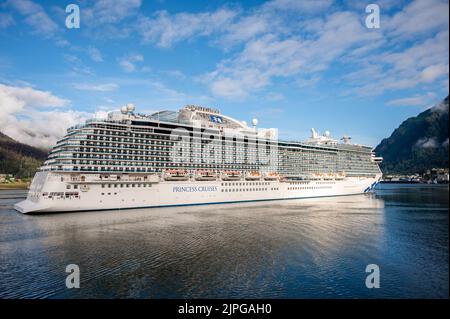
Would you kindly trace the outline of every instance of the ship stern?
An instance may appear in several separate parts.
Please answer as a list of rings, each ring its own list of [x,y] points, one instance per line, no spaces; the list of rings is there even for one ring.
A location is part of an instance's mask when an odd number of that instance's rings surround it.
[[[26,200],[20,202],[14,205],[14,209],[24,214],[36,212],[40,212],[44,211],[49,207],[40,200],[40,195],[49,175],[49,172],[37,172],[34,177],[29,189]]]
[[[19,212],[24,214],[35,213],[43,212],[49,209],[48,205],[46,205],[42,203],[32,201],[32,200],[27,199],[25,200],[20,202],[14,205],[14,209]]]

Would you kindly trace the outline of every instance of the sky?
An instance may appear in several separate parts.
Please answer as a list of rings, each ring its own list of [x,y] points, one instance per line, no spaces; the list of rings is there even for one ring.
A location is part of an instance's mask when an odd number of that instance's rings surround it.
[[[218,108],[224,114],[249,122],[256,117],[260,127],[277,127],[281,139],[300,140],[309,137],[312,126],[321,133],[328,129],[335,138],[350,135],[354,142],[375,147],[382,139],[388,137],[401,122],[439,102],[448,95],[449,59],[449,2],[444,0],[382,0],[376,1],[290,0],[248,1],[92,0],[73,1],[0,0],[0,131],[22,142],[44,148],[51,147],[65,132],[68,127],[130,103],[135,104],[137,112],[148,113],[164,109],[175,110],[189,104]],[[80,12],[80,28],[68,28],[66,8],[69,4],[77,4]],[[379,28],[368,28],[366,6],[371,3],[379,7]]]

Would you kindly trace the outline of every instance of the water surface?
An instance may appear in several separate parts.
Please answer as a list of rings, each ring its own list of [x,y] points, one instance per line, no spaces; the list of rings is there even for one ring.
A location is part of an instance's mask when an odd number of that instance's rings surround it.
[[[448,298],[448,240],[448,186],[391,185],[383,184],[377,189],[375,194],[352,196],[257,203],[75,213],[36,215],[23,215],[14,211],[12,206],[26,195],[24,191],[6,190],[0,192],[0,298],[359,298],[417,298]],[[81,269],[81,289],[67,289],[65,285],[65,266],[76,263]],[[378,264],[381,271],[381,289],[367,289],[365,285],[365,269],[368,264]]]

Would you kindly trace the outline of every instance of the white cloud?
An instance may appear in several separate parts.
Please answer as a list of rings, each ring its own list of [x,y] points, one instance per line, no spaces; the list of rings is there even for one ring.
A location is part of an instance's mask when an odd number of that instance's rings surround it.
[[[448,148],[449,146],[449,138],[447,138],[442,144],[443,147]]]
[[[163,71],[162,73],[171,77],[182,80],[182,79],[186,79],[186,75],[184,73],[179,70],[165,70],[167,71]]]
[[[195,36],[205,36],[217,31],[222,31],[236,15],[236,12],[226,8],[222,8],[214,12],[198,13],[179,13],[171,16],[167,11],[159,11],[155,13],[154,18],[142,17],[139,23],[139,29],[145,41],[156,43],[159,47],[171,47],[174,43],[191,38]]]
[[[449,34],[448,30],[443,30],[435,35],[413,44],[409,46],[404,46],[394,45],[395,51],[385,49],[385,52],[377,54],[377,52],[365,57],[359,69],[346,75],[345,77],[353,87],[352,91],[362,95],[379,95],[386,91],[398,91],[403,89],[414,88],[424,84],[434,83],[436,81],[443,78],[448,78],[449,70],[449,59],[448,55],[449,45]]]
[[[361,12],[365,12],[365,10],[366,6],[370,3],[375,3],[379,6],[382,11],[380,12],[386,12],[392,9],[393,8],[397,8],[404,4],[404,0],[382,0],[372,1],[350,0],[345,0],[345,4],[352,8],[360,11]]]
[[[0,84],[1,104],[1,111],[9,109],[13,110],[18,110],[24,107],[60,107],[64,106],[68,104],[68,100],[62,99],[53,95],[50,91],[43,91],[37,90],[31,87],[21,87],[9,86]],[[19,108],[20,104],[22,106]],[[5,102],[9,101],[10,103]]]
[[[119,64],[125,72],[132,72],[136,70],[136,65],[139,61],[140,62],[144,61],[144,57],[140,54],[132,54],[134,55],[129,55],[120,59],[119,62]]]
[[[441,30],[447,28],[448,30],[449,22],[449,6],[448,1],[438,0],[415,0],[406,6],[403,10],[396,14],[391,18],[387,18],[384,26],[390,36],[395,36],[407,38],[412,37],[416,37],[432,31]]]
[[[152,90],[157,92],[161,94],[162,95],[162,99],[167,101],[174,102],[184,102],[186,105],[190,97],[184,93],[178,91],[168,87],[162,83],[160,82],[149,82],[148,84],[152,89]]]
[[[83,19],[90,25],[95,26],[103,24],[115,24],[120,22],[127,18],[135,15],[138,11],[142,3],[142,0],[95,0],[93,6],[82,9]]]
[[[251,92],[266,86],[271,83],[271,79],[275,77],[287,77],[297,75],[301,72],[304,74],[320,72],[328,68],[330,64],[351,49],[360,47],[379,38],[378,34],[369,32],[362,25],[358,15],[348,12],[338,12],[330,15],[324,20],[321,28],[316,34],[307,39],[297,36],[283,37],[272,34],[267,34],[248,41],[246,43],[243,50],[233,59],[225,60],[218,64],[216,70],[205,75],[204,82],[209,83],[211,91],[217,95],[232,98],[243,98]]]
[[[92,68],[87,67],[79,57],[75,55],[71,54],[64,54],[63,56],[65,60],[71,64],[71,72],[68,74],[76,76],[81,75],[87,75],[91,76],[95,74],[94,73],[91,69]]]
[[[64,54],[63,56],[66,61],[72,63],[77,64],[81,64],[82,62],[79,57],[76,56],[72,54]]]
[[[240,69],[236,68],[221,68],[207,75],[203,79],[204,82],[208,83],[213,94],[229,98],[243,98],[247,96],[250,91],[256,90],[265,86],[269,83],[269,77],[256,68],[244,68]]]
[[[449,65],[447,64],[434,64],[436,65],[431,65],[427,67],[422,70],[420,76],[421,76],[421,80],[424,82],[430,83],[435,81],[436,79],[441,77],[442,76],[448,75],[449,71]]]
[[[104,92],[116,90],[119,86],[118,85],[114,83],[98,84],[93,84],[82,83],[78,84],[75,84],[74,87],[79,90],[91,91]]]
[[[47,91],[43,91],[28,87],[19,87],[0,84],[0,125],[2,132],[15,139],[21,142],[39,147],[46,148],[50,147],[55,144],[56,140],[63,135],[68,127],[80,121],[84,114],[80,112],[58,110],[57,108],[68,105],[69,101],[58,97]]]
[[[65,39],[61,38],[60,39],[59,37],[55,39],[55,44],[59,47],[67,47],[71,45],[71,43]]]
[[[432,109],[435,112],[449,112],[449,107],[448,100],[446,104],[443,101],[435,105]]]
[[[143,85],[145,89],[149,89],[151,97],[153,108],[158,108],[160,105],[159,110],[163,109],[172,108],[178,109],[182,105],[186,105],[196,103],[207,105],[213,101],[210,97],[203,95],[192,95],[172,88],[163,83],[158,81],[145,80],[143,81],[133,81],[129,83],[136,83],[136,85]],[[148,103],[147,101],[142,101],[141,106],[145,108]],[[142,112],[147,113],[151,111],[143,109]],[[139,103],[135,104],[139,106]]]
[[[423,101],[423,97],[419,96],[415,97],[403,98],[391,100],[386,103],[388,105],[398,105],[405,106],[403,105],[412,106],[416,106],[423,105],[424,99]]]
[[[276,107],[271,107],[267,108],[264,108],[254,112],[252,114],[253,117],[266,118],[272,118],[277,116],[285,112],[286,111],[282,108]]]
[[[300,88],[317,85],[323,73],[335,65],[349,67],[341,77],[343,87],[352,87],[344,94],[379,95],[386,91],[397,91],[436,83],[448,76],[448,0],[415,0],[405,4],[400,1],[391,2],[383,0],[379,3],[382,8],[382,29],[370,30],[364,26],[365,6],[354,1],[349,6],[353,11],[343,11],[343,6],[331,0],[273,0],[245,10],[239,7],[223,8],[208,12],[171,14],[166,11],[159,11],[152,17],[141,17],[138,24],[142,38],[161,47],[170,47],[181,41],[190,41],[198,37],[208,37],[214,45],[231,54],[219,62],[213,70],[199,77],[214,95],[230,98],[244,98],[253,92],[270,85],[279,77],[291,77]],[[132,70],[133,66],[126,63],[123,67]],[[389,16],[394,7],[396,13]]]
[[[265,4],[265,7],[269,9],[284,10],[293,11],[297,11],[300,13],[317,13],[325,10],[330,8],[334,1],[332,0],[274,0]]]
[[[444,30],[431,37],[430,37],[423,41],[419,41],[403,50],[398,50],[395,52],[386,52],[379,57],[379,60],[384,63],[391,64],[393,67],[393,71],[400,72],[411,70],[422,70],[432,65],[446,63],[448,60],[448,44],[449,34],[448,30]]]
[[[88,50],[88,53],[91,59],[96,62],[103,62],[103,58],[101,53],[98,49],[94,47],[90,47]]]
[[[296,82],[299,88],[313,87],[314,86],[321,81],[321,77],[317,75],[313,75],[312,77],[306,78],[299,78]]]
[[[30,111],[25,116],[17,117],[11,116],[10,119],[6,125],[2,126],[2,132],[11,137],[23,143],[37,147],[47,149],[52,147],[56,144],[57,140],[63,137],[69,127],[81,123],[91,116],[85,113],[70,110],[68,111],[42,111],[44,112]]]
[[[406,4],[400,0],[390,3],[386,0],[379,1],[382,11],[382,27],[378,30],[369,30],[363,25],[365,16],[364,5],[355,1],[349,5],[329,0],[275,0],[246,8],[234,5],[197,13],[158,11],[148,17],[139,12],[143,1],[86,0],[82,13],[85,24],[96,27],[88,30],[116,37],[136,31],[144,41],[165,48],[174,46],[182,41],[188,42],[206,36],[212,45],[224,51],[226,57],[217,63],[214,68],[197,78],[215,95],[230,98],[244,98],[275,83],[281,78],[289,78],[297,90],[325,83],[322,79],[337,81],[351,94],[376,95],[391,91],[420,87],[426,92],[438,82],[440,89],[444,81],[448,87],[448,1],[438,0],[413,0]],[[150,67],[143,65],[144,57],[140,54],[132,54],[116,60],[125,72],[148,71]],[[29,0],[11,1],[7,3],[27,18],[35,12],[45,13],[41,6]],[[66,59],[75,65],[72,69],[75,73],[94,74],[75,56],[66,54]],[[103,91],[114,90],[113,86],[106,84],[80,84],[77,88],[82,90]],[[101,52],[95,47],[79,50],[98,63],[104,60]],[[389,101],[388,105],[418,104],[420,99],[417,95]],[[168,70],[166,74],[180,79],[185,76]],[[45,20],[42,14],[37,14],[36,19]],[[323,73],[334,67],[326,77]],[[51,32],[51,27],[44,32]],[[338,73],[345,69],[345,74]]]
[[[427,138],[425,137],[418,140],[415,145],[418,147],[423,148],[437,148],[439,144],[437,142],[436,138],[432,137],[433,138]]]
[[[253,38],[258,35],[262,34],[269,31],[274,31],[275,26],[278,22],[276,17],[271,17],[268,15],[258,13],[258,14],[243,17],[234,23],[230,23],[223,31],[225,31],[223,38],[219,40],[219,43],[223,45],[227,48],[231,46]]]
[[[285,96],[283,94],[276,92],[269,92],[266,96],[267,100],[272,101],[280,101],[285,99]]]
[[[432,101],[435,97],[435,94],[431,92],[427,93],[429,94],[423,95],[416,95],[412,97],[410,97],[395,99],[386,102],[386,105],[399,106],[425,106],[430,105]]]
[[[298,13],[316,13],[326,10],[333,4],[333,0],[277,0],[267,2],[254,9],[249,9],[250,14],[244,15],[239,7],[225,7],[209,12],[192,13],[182,12],[171,15],[165,10],[156,12],[152,17],[140,17],[139,22],[139,31],[146,42],[154,43],[161,47],[168,48],[181,41],[193,39],[200,36],[208,36],[217,35],[221,36],[216,41],[222,45],[225,49],[232,45],[251,39],[258,35],[272,32],[289,32],[297,26],[287,27],[285,18],[285,14]]]
[[[0,11],[0,29],[5,29],[9,27],[10,26],[15,25],[15,21],[11,15],[6,13],[1,13]]]
[[[6,6],[14,8],[18,12],[25,17],[25,22],[32,28],[31,32],[36,33],[43,34],[47,36],[51,36],[57,31],[58,27],[56,23],[50,18],[44,9],[41,5],[37,4],[30,0],[10,0],[6,2]]]
[[[392,17],[382,16],[382,24],[383,40],[377,47],[373,48],[365,55],[358,57],[351,56],[350,62],[359,66],[356,70],[345,75],[346,85],[351,87],[347,94],[355,93],[362,96],[371,95],[380,95],[387,91],[397,92],[406,89],[417,88],[428,91],[431,84],[435,87],[436,82],[448,81],[449,69],[449,62],[448,1],[433,0],[429,1],[415,0],[406,5]],[[420,104],[420,99],[415,97],[391,101],[391,105],[410,104]]]

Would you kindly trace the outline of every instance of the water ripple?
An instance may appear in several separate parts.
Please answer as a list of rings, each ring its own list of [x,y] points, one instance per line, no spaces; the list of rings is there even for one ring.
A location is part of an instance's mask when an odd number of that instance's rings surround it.
[[[402,187],[382,189],[373,195],[297,200],[281,202],[115,211],[24,216],[13,211],[12,206],[17,201],[15,192],[0,192],[0,298],[245,298],[278,298],[433,297],[448,298],[448,189],[444,192]],[[382,273],[382,288],[376,291],[365,288],[365,266],[371,262],[380,265]],[[72,263],[79,265],[81,272],[81,289],[65,289],[65,266]]]

